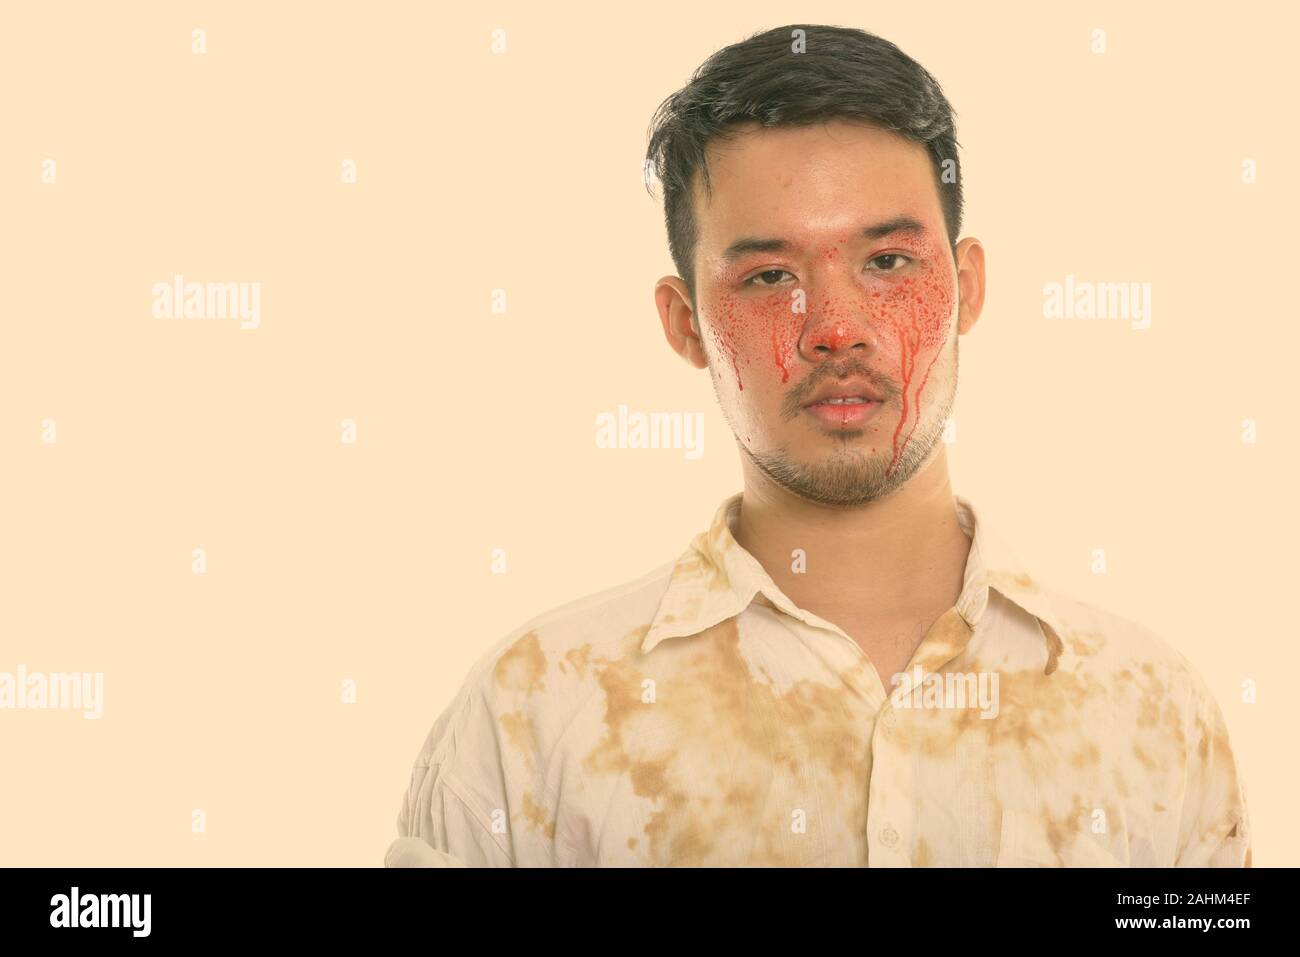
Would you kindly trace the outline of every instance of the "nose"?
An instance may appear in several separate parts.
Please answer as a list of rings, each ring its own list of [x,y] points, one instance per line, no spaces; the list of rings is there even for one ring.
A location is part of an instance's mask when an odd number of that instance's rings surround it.
[[[867,317],[859,315],[847,315],[824,307],[808,319],[800,338],[799,347],[801,355],[810,362],[819,363],[832,358],[847,356],[865,358],[874,354],[879,347],[878,338]]]

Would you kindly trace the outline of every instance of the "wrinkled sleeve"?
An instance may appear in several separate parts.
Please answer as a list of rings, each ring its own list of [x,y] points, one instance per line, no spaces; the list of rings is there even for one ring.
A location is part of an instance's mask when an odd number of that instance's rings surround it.
[[[475,798],[475,791],[456,778],[458,747],[494,746],[494,741],[474,741],[463,722],[469,713],[469,689],[465,688],[435,722],[412,768],[410,779],[397,819],[398,839],[391,844],[384,863],[389,867],[451,866],[488,867],[514,865],[505,836],[493,832],[493,816]]]
[[[1185,740],[1187,751],[1186,775],[1179,835],[1179,851],[1174,865],[1180,867],[1250,867],[1251,832],[1245,787],[1239,764],[1232,750],[1226,722],[1217,702],[1199,675],[1195,675],[1188,728]]]

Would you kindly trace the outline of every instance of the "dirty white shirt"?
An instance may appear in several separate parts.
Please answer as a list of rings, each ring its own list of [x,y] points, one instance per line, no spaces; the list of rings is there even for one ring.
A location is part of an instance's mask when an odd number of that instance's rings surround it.
[[[726,498],[682,555],[636,580],[549,611],[519,626],[485,652],[429,733],[413,769],[389,863],[413,850],[436,862],[480,866],[1249,866],[1250,830],[1244,788],[1220,709],[1198,671],[1173,647],[1143,626],[1060,594],[1037,582],[966,497],[952,497],[962,528],[972,540],[959,599],[929,628],[900,681],[886,688],[861,647],[836,625],[794,605],[731,533],[743,496]]]

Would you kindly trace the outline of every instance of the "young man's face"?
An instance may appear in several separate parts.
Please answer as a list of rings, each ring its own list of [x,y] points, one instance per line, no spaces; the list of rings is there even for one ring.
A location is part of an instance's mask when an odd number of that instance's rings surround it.
[[[701,346],[725,417],[754,464],[778,484],[810,500],[833,505],[860,504],[880,497],[909,479],[939,441],[955,395],[958,282],[930,157],[922,146],[875,127],[836,121],[808,128],[741,127],[736,137],[709,143],[711,195],[705,199],[697,172],[694,205],[699,231],[695,254],[698,342],[682,353],[695,362]],[[862,397],[837,404],[810,404],[826,390]],[[879,236],[863,232],[892,222],[902,227]],[[756,246],[748,240],[784,240]],[[975,320],[964,317],[962,332]]]

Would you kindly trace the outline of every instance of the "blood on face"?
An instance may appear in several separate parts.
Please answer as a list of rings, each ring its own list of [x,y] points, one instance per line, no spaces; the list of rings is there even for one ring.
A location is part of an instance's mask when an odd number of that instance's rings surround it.
[[[803,381],[817,364],[844,357],[848,348],[861,341],[871,346],[859,359],[874,371],[876,380],[889,379],[899,414],[892,434],[890,471],[896,467],[933,392],[931,373],[948,340],[954,301],[954,266],[946,248],[927,240],[910,239],[865,253],[860,269],[842,269],[844,240],[808,260],[810,284],[801,283],[790,264],[746,266],[743,262],[719,280],[713,295],[704,297],[708,307],[705,325],[718,352],[725,356],[741,392],[746,380],[760,382],[762,392]]]

